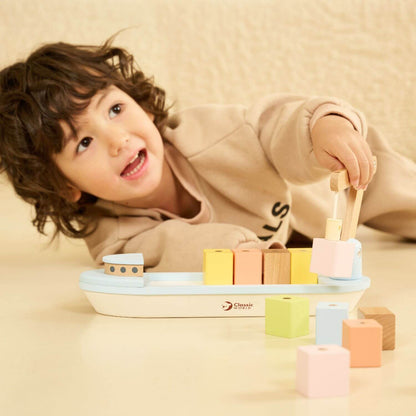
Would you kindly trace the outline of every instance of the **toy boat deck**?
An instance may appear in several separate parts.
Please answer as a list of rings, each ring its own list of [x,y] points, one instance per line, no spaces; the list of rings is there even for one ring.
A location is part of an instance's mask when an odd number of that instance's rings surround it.
[[[82,272],[79,283],[81,288],[96,311],[101,314],[126,317],[212,317],[265,316],[265,298],[276,295],[300,296],[309,298],[310,306],[310,315],[314,316],[317,302],[348,302],[350,311],[354,309],[363,293],[370,285],[370,278],[363,276],[358,279],[348,279],[342,280],[325,277],[319,277],[318,284],[234,285],[226,285],[216,286],[203,284],[203,273],[144,273],[143,277],[124,277],[105,274],[103,269]]]

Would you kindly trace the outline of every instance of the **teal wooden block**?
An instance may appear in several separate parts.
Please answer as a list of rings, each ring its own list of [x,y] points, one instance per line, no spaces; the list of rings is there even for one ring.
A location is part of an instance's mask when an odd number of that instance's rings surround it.
[[[300,337],[309,334],[309,299],[307,298],[285,295],[266,298],[265,309],[265,330],[266,334],[288,338]]]
[[[315,332],[317,345],[328,344],[333,344],[342,346],[342,330],[343,326],[342,324],[344,319],[348,319],[348,303],[344,302],[319,302],[316,307],[316,330]]]

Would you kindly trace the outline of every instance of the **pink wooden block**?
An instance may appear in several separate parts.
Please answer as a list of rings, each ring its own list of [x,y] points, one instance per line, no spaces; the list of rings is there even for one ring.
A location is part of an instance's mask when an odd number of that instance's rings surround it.
[[[348,395],[349,389],[350,351],[338,345],[309,345],[298,347],[297,353],[296,376],[296,390],[308,397],[327,397]]]
[[[262,251],[258,249],[234,249],[234,284],[238,285],[253,284],[257,285],[262,283],[262,264],[263,260],[262,255]]]
[[[310,265],[310,271],[322,276],[337,277],[347,278],[351,277],[352,273],[354,254],[354,244],[346,241],[334,241],[321,238],[314,238],[313,240],[311,264]]]

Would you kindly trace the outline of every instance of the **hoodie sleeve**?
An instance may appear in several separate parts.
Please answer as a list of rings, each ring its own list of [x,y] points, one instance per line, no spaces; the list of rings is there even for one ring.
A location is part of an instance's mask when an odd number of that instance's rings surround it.
[[[318,119],[329,114],[336,114],[349,120],[353,126],[364,138],[367,134],[367,125],[364,116],[343,100],[329,97],[316,97],[308,98],[297,96],[286,96],[274,95],[265,98],[249,108],[246,113],[246,121],[251,125],[260,141],[265,152],[273,165],[284,179],[295,184],[302,184],[314,182],[321,179],[328,174],[327,170],[318,164],[313,151],[311,137],[311,130]]]
[[[180,220],[172,219],[160,222],[147,218],[127,217],[109,218],[102,219],[95,233],[85,239],[92,256],[97,264],[102,264],[102,257],[109,254],[139,252],[144,255],[145,271],[202,271],[203,250],[207,248],[256,248],[283,247],[284,244],[260,241],[254,233],[246,228],[230,224],[216,223],[190,224]],[[200,256],[193,256],[192,253],[200,253]]]

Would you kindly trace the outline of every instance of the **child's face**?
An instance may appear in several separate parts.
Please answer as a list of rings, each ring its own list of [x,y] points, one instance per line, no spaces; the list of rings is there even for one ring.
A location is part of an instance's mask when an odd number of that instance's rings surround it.
[[[77,131],[77,137],[71,137],[71,131],[67,123],[62,123],[67,141],[62,151],[54,157],[55,162],[70,183],[69,187],[74,201],[80,199],[82,190],[99,198],[125,204],[140,206],[140,201],[149,199],[154,191],[160,187],[164,162],[164,152],[162,138],[153,121],[153,116],[147,113],[127,94],[115,86],[111,86],[95,95],[84,112],[76,118],[74,124]]]

